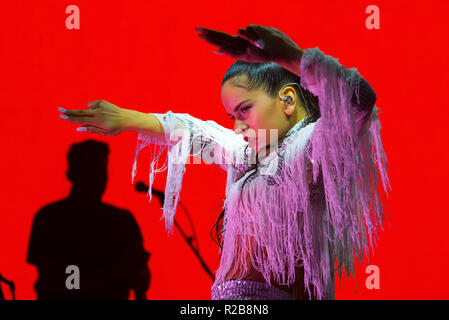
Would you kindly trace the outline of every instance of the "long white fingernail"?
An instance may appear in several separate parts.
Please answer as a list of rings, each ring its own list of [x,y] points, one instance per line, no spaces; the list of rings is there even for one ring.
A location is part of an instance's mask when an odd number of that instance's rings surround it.
[[[64,113],[66,112],[66,109],[62,108],[63,107],[58,107],[58,110]]]
[[[87,128],[85,127],[78,127],[76,130],[79,132],[87,132]]]
[[[68,116],[64,115],[59,115],[60,117],[66,120],[68,119]]]

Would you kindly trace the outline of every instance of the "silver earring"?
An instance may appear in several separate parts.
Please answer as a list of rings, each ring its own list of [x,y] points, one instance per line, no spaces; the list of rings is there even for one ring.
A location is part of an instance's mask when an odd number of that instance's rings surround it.
[[[280,89],[278,93],[279,97],[281,97],[286,105],[287,105],[292,103],[292,99],[290,96],[284,97],[282,97],[280,93],[283,88],[288,85],[297,85],[298,87],[302,98],[305,103],[306,111],[307,109],[307,114],[310,115],[310,110],[308,106],[307,102],[304,97],[301,86],[297,83],[287,83]]]
[[[285,106],[289,105],[291,104],[293,99],[291,98],[293,97],[288,96],[284,98],[283,98]]]

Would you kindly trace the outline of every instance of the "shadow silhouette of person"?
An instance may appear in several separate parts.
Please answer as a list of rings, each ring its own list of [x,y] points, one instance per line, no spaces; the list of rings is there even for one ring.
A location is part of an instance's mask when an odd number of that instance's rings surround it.
[[[147,264],[150,254],[143,248],[143,239],[137,223],[130,212],[102,202],[101,198],[105,190],[107,181],[107,165],[109,149],[107,144],[92,139],[72,145],[68,153],[68,165],[67,176],[73,185],[68,198],[43,206],[34,217],[28,248],[27,262],[36,266],[39,275],[34,287],[39,300],[44,299],[120,300],[129,299],[129,292],[133,289],[136,300],[146,299],[146,291],[148,290],[151,276]]]

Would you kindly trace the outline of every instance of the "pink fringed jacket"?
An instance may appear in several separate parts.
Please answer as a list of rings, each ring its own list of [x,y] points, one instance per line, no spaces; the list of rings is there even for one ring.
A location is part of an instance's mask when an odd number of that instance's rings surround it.
[[[303,126],[304,119],[291,128],[278,147],[278,152],[272,152],[260,163],[258,174],[246,182],[245,187],[241,189],[242,183],[254,169],[247,171],[251,166],[247,145],[242,136],[211,121],[204,121],[187,114],[167,112],[163,114],[153,113],[163,125],[167,142],[162,142],[150,136],[139,134],[132,174],[132,182],[135,175],[138,153],[146,146],[153,147],[154,154],[150,169],[148,194],[151,202],[151,188],[157,168],[158,159],[167,147],[167,157],[163,170],[168,168],[163,211],[167,229],[171,232],[186,163],[191,155],[214,161],[227,172],[226,198],[224,202],[225,212],[220,266],[216,272],[215,284],[223,283],[227,274],[234,274],[233,279],[241,279],[250,267],[261,273],[268,284],[274,279],[277,284],[290,286],[295,283],[295,268],[302,265],[304,269],[304,284],[308,291],[312,283],[316,299],[334,299],[334,274],[337,269],[341,280],[343,269],[348,276],[354,275],[354,253],[359,260],[367,253],[369,259],[368,235],[372,249],[377,233],[377,227],[382,225],[384,217],[378,186],[378,171],[385,194],[390,186],[387,174],[388,166],[380,135],[381,124],[378,118],[378,108],[374,105],[377,95],[355,68],[347,69],[334,58],[323,53],[318,47],[304,50],[300,66],[300,75],[314,75],[310,77],[301,76],[300,85],[318,97],[321,116],[317,121]]]

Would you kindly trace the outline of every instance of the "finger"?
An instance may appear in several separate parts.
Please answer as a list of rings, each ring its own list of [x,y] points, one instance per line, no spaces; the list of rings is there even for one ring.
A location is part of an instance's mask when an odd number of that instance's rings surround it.
[[[225,40],[230,38],[233,37],[233,36],[224,32],[218,31],[212,29],[204,28],[197,28],[198,31],[203,35],[213,36],[215,38],[221,40]]]
[[[105,135],[109,135],[109,133],[108,131],[101,128],[95,127],[96,126],[92,126],[86,125],[88,126],[79,127],[75,130],[79,132],[93,133]]]
[[[94,124],[95,122],[94,117],[73,116],[72,116],[62,115],[59,116],[69,122],[85,125],[90,124]]]
[[[247,48],[252,46],[247,45],[243,47],[230,47],[220,48],[216,51],[213,52],[219,54],[224,54],[229,56],[230,57],[235,59],[239,59],[243,57],[246,53]]]
[[[208,39],[222,45],[232,42],[233,40],[237,38],[237,37],[226,33],[210,29],[205,28],[201,30],[204,30],[198,35],[206,38],[203,39]]]
[[[238,35],[239,37],[244,39],[251,43],[251,44],[255,45],[254,43],[257,39],[258,41],[258,37],[254,35],[249,33],[246,29],[240,28],[238,31]]]
[[[221,54],[225,54],[233,58],[237,58],[238,59],[240,55],[245,53],[247,48],[252,46],[248,41],[237,36],[230,42],[223,43],[223,42],[212,41],[207,38],[204,38],[205,41],[220,48],[216,51],[214,51],[214,53]]]
[[[258,29],[248,27],[246,30],[246,32],[252,40],[253,41],[250,41],[252,44],[260,49],[264,49],[265,45],[260,34],[257,30]]]
[[[81,117],[81,116],[86,117],[90,117],[94,116],[96,111],[87,109],[73,109],[75,110],[64,109],[60,108],[59,110],[63,112],[64,114],[68,116]],[[63,110],[65,111],[62,111]]]
[[[98,102],[103,101],[101,100],[94,100],[92,101],[91,101],[87,103],[87,107],[89,108],[96,105]]]
[[[230,44],[235,39],[229,38],[224,40],[220,38],[218,38],[213,35],[198,34],[199,37],[209,43],[215,46],[226,46]]]
[[[258,31],[260,28],[264,28],[262,26],[255,24],[251,24],[249,25],[248,25],[246,29],[250,32],[255,34],[258,35]]]
[[[206,32],[204,29],[204,28],[199,27],[195,27],[195,29],[199,32]]]
[[[222,49],[222,48],[215,51],[212,51],[215,53],[221,55],[227,55],[232,58],[238,59],[241,56],[239,55],[238,55],[228,50]]]

